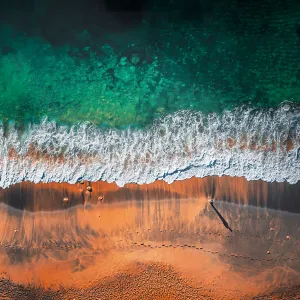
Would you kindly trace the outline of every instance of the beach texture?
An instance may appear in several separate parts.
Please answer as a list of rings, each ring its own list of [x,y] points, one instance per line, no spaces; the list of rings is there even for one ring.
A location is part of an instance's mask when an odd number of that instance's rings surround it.
[[[297,211],[298,207],[295,195],[299,186],[286,183],[268,183],[260,181],[248,182],[245,178],[216,177],[175,182],[169,185],[163,181],[141,186],[134,184],[120,188],[115,184],[86,182],[75,184],[42,184],[22,183],[2,191],[0,240],[0,268],[4,299],[14,299],[18,296],[41,299],[152,299],[250,299],[268,294],[275,299],[284,292],[288,295],[298,295],[300,262],[299,253],[300,227],[298,228],[299,216],[292,211]],[[225,227],[208,201],[213,193],[215,197],[214,205],[230,227],[231,232]]]

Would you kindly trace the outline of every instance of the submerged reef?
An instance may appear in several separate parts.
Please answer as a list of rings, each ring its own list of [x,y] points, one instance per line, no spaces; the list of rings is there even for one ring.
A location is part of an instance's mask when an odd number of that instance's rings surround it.
[[[37,17],[19,15],[20,22],[27,20],[27,26],[22,26],[4,14],[0,29],[0,117],[5,121],[13,120],[17,122],[38,122],[45,116],[60,123],[69,123],[89,121],[106,127],[145,126],[162,115],[181,110],[201,111],[207,113],[233,109],[245,105],[253,107],[273,107],[286,100],[298,102],[300,93],[299,58],[299,3],[277,1],[277,5],[268,1],[262,1],[258,11],[256,6],[235,1],[217,1],[209,4],[203,0],[195,9],[195,15],[190,15],[191,7],[173,1],[167,5],[155,2],[151,7],[147,6],[139,16],[128,12],[116,17],[116,10],[88,7],[90,22],[76,22],[79,13],[76,4],[72,11],[68,11],[69,21],[61,19],[61,15],[67,8],[62,5],[59,11],[48,7],[36,8]]]

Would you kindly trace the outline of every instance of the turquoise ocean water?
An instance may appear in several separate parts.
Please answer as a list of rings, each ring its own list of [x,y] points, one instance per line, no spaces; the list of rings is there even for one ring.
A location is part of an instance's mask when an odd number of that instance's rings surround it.
[[[65,22],[48,14],[48,5],[40,7],[22,23],[23,14],[14,10],[2,19],[0,30],[0,106],[1,132],[1,185],[5,187],[20,180],[45,181],[75,181],[82,179],[117,181],[121,186],[127,182],[150,182],[156,179],[171,181],[193,176],[222,175],[244,176],[250,179],[258,179],[296,182],[300,179],[299,161],[300,41],[300,6],[294,1],[267,1],[246,5],[241,1],[202,1],[202,6],[184,10],[176,1],[164,6],[155,3],[133,22],[130,18],[116,16],[116,12],[106,14],[105,26],[96,26],[92,21],[73,28],[71,18],[80,13],[70,13],[70,20]],[[261,150],[260,146],[269,144],[270,151]],[[228,147],[228,138],[235,141],[234,146]],[[63,163],[56,158],[61,155],[66,158]],[[287,142],[292,145],[287,152]]]

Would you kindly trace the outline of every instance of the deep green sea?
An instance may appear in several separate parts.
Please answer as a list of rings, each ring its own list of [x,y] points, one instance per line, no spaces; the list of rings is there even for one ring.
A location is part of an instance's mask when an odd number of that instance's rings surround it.
[[[227,1],[167,1],[163,4],[159,1],[148,2],[142,11],[120,10],[109,7],[89,6],[92,1],[80,7],[77,0],[70,6],[45,1],[36,3],[33,9],[26,7],[20,10],[2,5],[0,17],[0,91],[1,147],[1,185],[5,186],[22,180],[43,181],[75,181],[81,179],[117,181],[121,186],[127,182],[150,182],[156,179],[171,181],[194,176],[223,175],[244,176],[249,179],[259,179],[295,182],[299,180],[299,158],[300,46],[300,3],[296,1]],[[54,161],[57,154],[68,158],[66,166],[55,161],[53,170],[37,153],[50,155]],[[28,158],[28,152],[36,153],[37,165]],[[227,139],[235,142],[228,148]]]
[[[61,24],[55,18],[55,14],[47,16],[47,4],[35,12],[36,16],[31,16],[25,25],[16,19],[24,17],[19,11],[10,12],[11,16],[3,19],[0,29],[0,118],[4,121],[12,120],[20,122],[37,122],[46,116],[61,123],[71,124],[75,122],[90,121],[98,125],[120,127],[129,125],[144,126],[162,115],[181,110],[201,111],[205,113],[217,112],[243,105],[254,107],[275,107],[283,101],[288,100],[298,103],[300,99],[300,4],[295,1],[261,1],[257,4],[235,0],[233,1],[201,1],[199,5],[167,1],[164,5],[153,2],[145,11],[142,17],[134,22],[117,18],[113,14],[114,26],[95,27],[92,21],[72,29],[72,12],[65,22],[59,19]],[[49,22],[45,24],[36,20],[44,19]]]

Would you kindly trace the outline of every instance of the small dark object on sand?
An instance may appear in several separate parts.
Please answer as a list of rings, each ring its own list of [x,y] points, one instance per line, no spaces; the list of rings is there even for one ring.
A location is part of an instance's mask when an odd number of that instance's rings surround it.
[[[214,200],[212,199],[210,199],[209,202],[212,207],[215,211],[222,222],[225,228],[227,228],[231,233],[232,231],[232,230],[229,226],[227,222],[215,207],[214,204]]]
[[[90,186],[88,186],[86,187],[87,191],[92,192],[92,187]]]
[[[66,203],[70,200],[66,197],[64,197],[63,200],[64,203]]]
[[[98,199],[98,201],[103,201],[103,196],[99,196]]]

